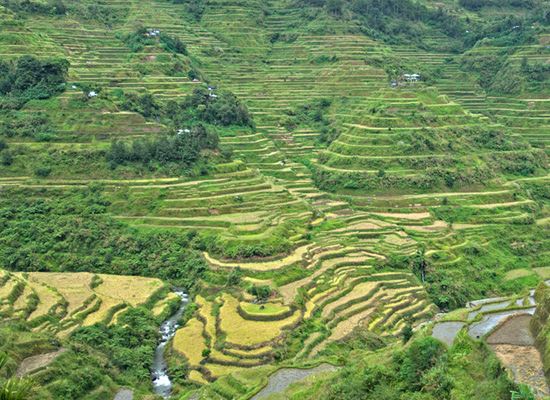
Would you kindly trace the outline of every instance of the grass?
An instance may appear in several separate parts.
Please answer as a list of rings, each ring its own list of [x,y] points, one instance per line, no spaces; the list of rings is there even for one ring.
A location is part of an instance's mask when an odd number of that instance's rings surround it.
[[[284,306],[280,304],[272,303],[264,303],[260,304],[250,303],[246,303],[240,302],[239,306],[244,312],[247,315],[253,316],[260,315],[271,316],[276,317],[286,313],[291,309],[287,306]]]
[[[534,268],[534,270],[542,279],[547,280],[545,279],[550,279],[550,267],[541,267],[537,268]]]
[[[525,269],[515,269],[517,270],[512,270],[506,273],[504,277],[505,280],[511,280],[528,277],[529,276],[533,274],[533,272],[529,270]]]

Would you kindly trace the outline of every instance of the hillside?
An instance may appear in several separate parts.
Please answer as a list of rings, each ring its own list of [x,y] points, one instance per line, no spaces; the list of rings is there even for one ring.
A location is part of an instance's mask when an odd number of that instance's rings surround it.
[[[549,228],[550,9],[547,1],[440,0],[152,0],[146,1],[0,0],[0,308],[7,355],[4,376],[12,376],[25,358],[64,349],[48,369],[30,374],[38,386],[30,399],[111,399],[122,388],[130,388],[137,399],[155,399],[148,377],[160,326],[178,307],[178,298],[169,288],[187,291],[190,300],[165,351],[173,398],[249,399],[267,384],[268,376],[283,367],[307,368],[328,362],[339,370],[279,398],[370,398],[467,399],[477,384],[487,389],[486,399],[509,399],[520,387],[510,380],[483,341],[464,337],[449,350],[430,337],[433,316],[464,307],[469,301],[489,297],[523,295],[550,277]],[[437,363],[422,366],[423,383],[413,384],[414,348],[424,349]],[[92,378],[62,377],[71,366],[81,363]],[[370,393],[357,378],[360,374],[386,383]],[[370,370],[369,360],[381,360],[380,370]],[[398,370],[399,360],[409,362],[411,370]],[[330,391],[332,378],[345,383]],[[346,383],[363,388],[347,392]]]

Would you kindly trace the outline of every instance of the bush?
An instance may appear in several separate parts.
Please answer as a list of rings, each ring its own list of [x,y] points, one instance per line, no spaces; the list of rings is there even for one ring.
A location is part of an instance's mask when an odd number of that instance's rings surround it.
[[[36,168],[34,172],[37,177],[41,178],[45,178],[49,176],[51,174],[52,170],[51,168],[46,166],[44,166]]]
[[[248,293],[254,296],[260,301],[264,301],[268,299],[271,295],[272,291],[272,289],[270,286],[266,285],[256,286],[258,285],[251,285],[247,290]]]

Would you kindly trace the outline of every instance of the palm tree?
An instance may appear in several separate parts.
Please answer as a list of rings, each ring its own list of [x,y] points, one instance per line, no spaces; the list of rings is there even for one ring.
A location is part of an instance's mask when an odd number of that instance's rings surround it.
[[[31,383],[26,380],[15,378],[11,378],[6,380],[0,380],[0,400],[27,400],[31,390]],[[0,369],[3,368],[7,361],[7,354],[0,354]]]

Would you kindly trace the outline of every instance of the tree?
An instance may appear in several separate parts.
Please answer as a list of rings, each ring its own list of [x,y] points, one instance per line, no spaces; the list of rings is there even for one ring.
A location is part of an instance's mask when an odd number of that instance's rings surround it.
[[[425,283],[426,273],[427,268],[428,264],[425,258],[425,248],[420,248],[415,255],[411,260],[411,268],[414,274],[418,276],[422,283]]]
[[[414,334],[412,326],[408,323],[403,329],[402,331],[403,343],[407,343],[409,340],[413,335]]]
[[[326,7],[329,12],[339,17],[342,13],[343,1],[341,0],[328,0],[326,3]]]
[[[9,150],[5,150],[0,153],[0,164],[2,164],[4,166],[10,166],[13,162],[13,156],[11,151]]]

